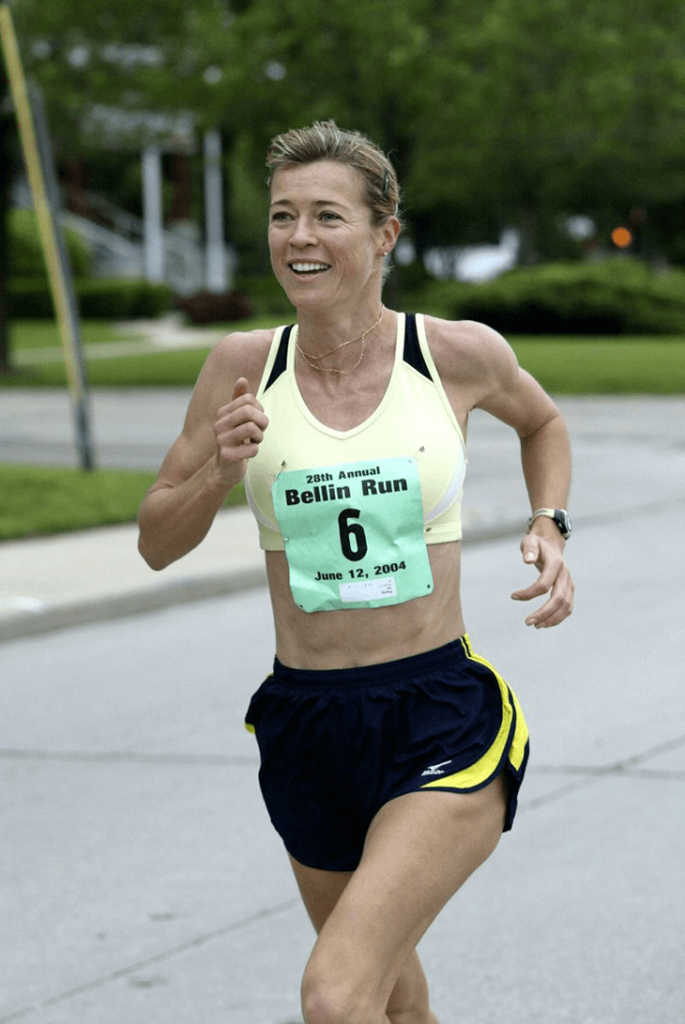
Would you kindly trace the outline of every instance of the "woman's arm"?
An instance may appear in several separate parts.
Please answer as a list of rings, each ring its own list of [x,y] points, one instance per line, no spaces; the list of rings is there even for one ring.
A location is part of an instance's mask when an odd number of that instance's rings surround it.
[[[204,539],[228,494],[244,477],[247,459],[255,457],[269,422],[253,393],[247,376],[236,377],[232,367],[235,363],[233,347],[221,344],[208,357],[193,394],[181,433],[164,460],[157,480],[144,499],[139,514],[139,551],[151,569],[160,570],[185,555]],[[254,379],[254,347],[243,361]]]
[[[538,628],[557,625],[572,613],[574,585],[563,555],[565,541],[555,522],[545,515],[536,518],[520,544],[525,563],[537,566],[540,575],[533,584],[512,594],[514,600],[527,601],[550,593],[548,601],[526,618],[526,623]],[[567,508],[571,474],[571,458],[569,438],[563,418],[558,412],[529,435],[520,435],[522,465],[532,511],[542,508]]]
[[[517,430],[520,439],[522,466],[532,512],[541,508],[567,508],[571,477],[571,454],[568,433],[559,409],[534,379],[519,368],[514,379],[479,402],[479,406]],[[525,563],[536,566],[539,575],[533,584],[512,594],[513,600],[528,601],[549,593],[548,600],[526,618],[526,624],[540,628],[557,625],[570,615],[573,607],[574,584],[563,556],[565,541],[553,519],[541,516],[535,519],[520,545]]]
[[[477,407],[491,414],[516,430],[520,438],[522,466],[532,511],[542,508],[565,508],[568,501],[571,472],[570,444],[566,428],[558,407],[534,379],[519,367],[512,349],[498,333],[481,324],[466,322],[453,324],[433,320],[437,327],[435,356],[443,381],[450,389],[453,403],[464,421],[471,409]],[[558,624],[572,612],[574,586],[570,573],[563,559],[564,539],[555,523],[547,517],[537,517],[520,545],[525,563],[537,566],[539,575],[533,584],[511,595],[514,600],[527,601],[549,593],[548,601],[526,618],[526,624],[540,628]]]

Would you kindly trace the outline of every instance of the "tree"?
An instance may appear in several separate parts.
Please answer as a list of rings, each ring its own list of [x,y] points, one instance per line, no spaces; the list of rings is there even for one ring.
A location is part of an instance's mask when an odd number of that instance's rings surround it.
[[[550,254],[559,216],[581,212],[609,225],[635,208],[658,211],[664,245],[669,224],[685,221],[685,185],[681,171],[685,139],[685,9],[679,0],[579,0],[380,0],[199,0],[190,5],[174,0],[90,0],[75,21],[69,0],[15,0],[14,9],[27,66],[44,87],[52,128],[73,149],[99,144],[90,117],[95,104],[131,111],[191,110],[198,126],[222,129],[245,201],[233,206],[242,239],[263,234],[263,224],[253,225],[264,176],[264,154],[271,136],[289,127],[332,117],[342,125],[361,128],[391,152],[404,186],[409,227],[420,249],[430,244],[462,244],[496,237],[505,225],[518,225],[524,240],[524,258],[532,260]]]
[[[63,0],[15,0],[11,7],[27,78],[36,80],[42,89],[56,153],[75,155],[103,145],[102,134],[93,115],[99,109],[113,107],[133,114],[178,109],[182,98],[183,62],[187,60],[187,28],[202,0],[191,7],[176,0],[120,0],[116,5],[100,0],[90,0],[74,19],[73,5]],[[6,302],[8,269],[6,231],[10,178],[14,163],[8,155],[14,131],[11,103],[0,107],[0,370],[10,371],[9,325]],[[223,5],[212,0],[204,0],[220,19]],[[171,82],[176,92],[169,103],[162,100]],[[141,131],[139,142],[145,141]]]
[[[637,0],[474,0],[407,0],[401,6],[389,0],[331,0],[324,6],[316,0],[261,0],[241,6],[224,37],[211,37],[200,17],[192,45],[222,78],[200,103],[208,115],[251,139],[256,169],[271,135],[286,127],[326,116],[367,131],[393,153],[404,185],[413,231],[434,242],[468,242],[496,234],[509,222],[520,228],[527,260],[546,253],[560,214],[585,211],[601,223],[637,206],[682,205],[685,188],[681,173],[684,141],[685,10],[678,0],[654,0],[647,9]]]

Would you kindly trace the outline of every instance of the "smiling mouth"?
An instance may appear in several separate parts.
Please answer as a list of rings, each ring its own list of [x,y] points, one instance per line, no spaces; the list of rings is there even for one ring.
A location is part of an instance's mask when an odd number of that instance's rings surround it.
[[[330,265],[324,263],[299,261],[289,263],[289,268],[299,276],[313,276],[326,271],[330,269]]]

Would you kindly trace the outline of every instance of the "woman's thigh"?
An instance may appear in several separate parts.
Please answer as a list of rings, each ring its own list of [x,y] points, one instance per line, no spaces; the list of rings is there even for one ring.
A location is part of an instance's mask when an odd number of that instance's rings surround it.
[[[290,859],[294,874],[305,906],[311,921],[318,935],[330,915],[351,878],[355,872],[345,872],[324,870],[303,865],[290,855]]]
[[[307,911],[317,933],[321,931],[352,876],[354,872],[333,872],[304,866],[291,857],[292,867]],[[385,1008],[386,1020],[391,1024],[395,1021],[436,1021],[435,1017],[430,1014],[427,983],[418,954],[414,949],[404,964],[398,976]]]
[[[327,882],[330,905],[306,971],[303,987],[306,996],[322,995],[341,1003],[351,1002],[371,1020],[378,1019],[379,1007],[385,1008],[402,971],[423,934],[448,900],[494,849],[502,832],[506,803],[505,781],[500,777],[487,787],[469,794],[436,791],[407,794],[387,803],[378,813],[369,829],[361,863],[354,873]],[[318,917],[325,900],[321,895],[311,901]],[[313,880],[299,881],[304,893]]]

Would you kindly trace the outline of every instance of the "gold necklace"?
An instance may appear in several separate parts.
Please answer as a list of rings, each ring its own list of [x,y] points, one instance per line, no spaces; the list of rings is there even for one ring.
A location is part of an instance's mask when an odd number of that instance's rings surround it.
[[[324,353],[320,355],[312,355],[304,351],[299,344],[299,341],[296,342],[297,349],[310,367],[320,372],[326,372],[337,373],[340,375],[347,375],[353,372],[360,364],[363,358],[365,351],[365,340],[368,334],[376,328],[381,322],[384,312],[384,306],[382,305],[379,317],[375,323],[370,327],[359,337],[345,341]],[[359,357],[353,366],[347,370],[341,370],[337,368],[328,368],[317,365],[318,361],[322,360],[342,348],[360,341],[362,346]]]

